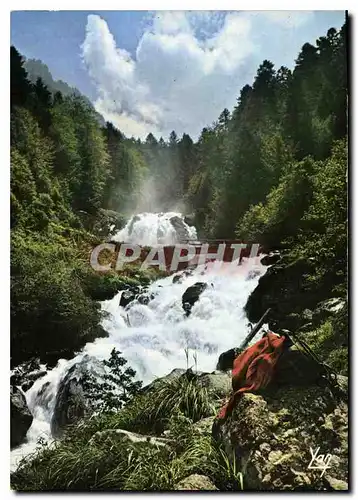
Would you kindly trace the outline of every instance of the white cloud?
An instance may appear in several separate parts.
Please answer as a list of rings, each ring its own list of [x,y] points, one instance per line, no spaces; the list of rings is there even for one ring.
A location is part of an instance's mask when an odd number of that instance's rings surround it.
[[[314,12],[302,11],[249,11],[243,12],[179,11],[151,13],[133,56],[118,46],[105,20],[96,15],[89,15],[82,52],[89,74],[96,87],[98,96],[95,106],[105,119],[111,121],[128,136],[137,136],[144,138],[150,131],[157,135],[167,137],[173,128],[180,136],[184,131],[196,138],[203,127],[211,124],[225,107],[233,108],[241,86],[252,80],[259,62],[259,44],[263,43],[260,33],[275,33],[275,39],[279,40],[278,29],[284,37],[286,30],[299,27],[310,21]],[[265,46],[265,57],[269,57]]]
[[[314,13],[313,11],[264,11],[259,13],[267,18],[267,19],[288,29],[293,28],[300,27],[308,22],[313,19]]]
[[[85,39],[82,48],[83,55],[89,74],[96,86],[98,94],[96,108],[106,119],[111,121],[127,135],[145,137],[149,131],[166,137],[173,128],[180,134],[185,131],[196,137],[201,129],[216,119],[224,107],[232,107],[238,94],[238,78],[242,66],[255,48],[250,36],[252,28],[250,19],[239,13],[229,13],[223,18],[214,13],[211,19],[210,13],[170,12],[161,12],[154,17],[151,25],[146,28],[138,44],[134,58],[118,47],[105,21],[97,15],[88,16]],[[199,18],[205,19],[205,30],[212,32],[215,22],[220,26],[212,36],[204,38],[198,35]]]
[[[153,30],[155,33],[159,33],[176,34],[182,32],[191,32],[190,24],[187,16],[185,12],[177,11],[168,12],[162,11],[164,12],[159,12],[154,15],[153,24]]]

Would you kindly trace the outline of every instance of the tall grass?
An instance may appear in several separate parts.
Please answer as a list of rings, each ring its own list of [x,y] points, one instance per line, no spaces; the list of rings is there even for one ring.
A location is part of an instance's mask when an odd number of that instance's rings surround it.
[[[63,439],[50,446],[44,446],[32,456],[26,458],[12,476],[12,488],[18,491],[60,491],[64,490],[93,491],[127,490],[132,491],[158,491],[173,490],[178,482],[189,475],[195,473],[207,475],[220,489],[237,490],[242,489],[242,477],[236,469],[235,462],[213,443],[210,434],[201,434],[194,425],[196,421],[215,414],[216,409],[205,388],[201,387],[195,374],[190,372],[185,376],[170,380],[159,381],[150,389],[137,396],[122,410],[117,413],[104,413],[88,418],[69,428]],[[103,440],[90,440],[97,431],[120,428],[136,432],[159,434],[166,428],[169,432],[168,446],[157,446],[148,442],[132,443],[110,434]]]
[[[153,387],[139,395],[120,412],[113,419],[112,428],[121,428],[136,432],[143,432],[153,434],[160,434],[167,428],[170,418],[178,414],[182,414],[195,422],[201,419],[215,414],[217,410],[218,406],[206,388],[201,386],[196,375],[189,371],[177,378],[160,380],[153,384]]]

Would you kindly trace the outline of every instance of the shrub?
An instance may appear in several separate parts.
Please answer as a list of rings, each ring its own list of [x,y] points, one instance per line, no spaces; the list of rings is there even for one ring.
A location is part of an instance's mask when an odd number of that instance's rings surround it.
[[[109,360],[103,360],[105,371],[104,375],[100,381],[93,374],[88,373],[86,377],[82,382],[82,387],[94,410],[107,411],[118,410],[122,408],[124,404],[129,402],[142,386],[142,382],[138,381],[132,381],[136,373],[131,367],[123,368],[127,364],[127,360],[120,356],[121,352],[113,348]]]
[[[76,249],[66,247],[36,236],[31,237],[20,231],[14,231],[12,235],[11,274],[11,314],[12,362],[16,364],[33,356],[37,356],[44,360],[49,356],[68,356],[82,347],[85,343],[106,334],[100,325],[102,316],[100,305],[87,296],[83,288],[83,284],[74,271],[76,259]]]
[[[344,375],[348,375],[348,331],[344,325],[344,321],[339,322],[339,318],[335,318],[332,320],[328,320],[323,323],[315,330],[306,333],[304,338],[320,359],[326,363],[338,373]],[[340,317],[345,316],[347,319],[347,310],[342,309]]]
[[[132,431],[159,434],[168,427],[171,417],[176,415],[181,414],[195,422],[201,419],[215,414],[216,407],[208,393],[207,389],[203,387],[199,384],[195,375],[188,371],[189,375],[185,374],[179,378],[158,380],[149,389],[145,389],[129,404],[119,413],[113,424],[117,428],[121,428]]]

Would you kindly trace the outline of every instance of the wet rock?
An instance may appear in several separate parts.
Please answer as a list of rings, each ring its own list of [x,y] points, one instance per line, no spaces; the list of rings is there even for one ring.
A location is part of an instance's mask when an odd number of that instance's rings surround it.
[[[104,209],[100,209],[97,214],[95,219],[92,223],[92,229],[93,233],[101,237],[109,237],[109,239],[124,227],[127,221],[125,217],[116,211]]]
[[[280,252],[276,251],[272,251],[274,252],[271,252],[267,255],[263,257],[260,261],[262,265],[268,266],[274,264],[275,264],[280,261],[281,257],[281,256]]]
[[[220,354],[217,364],[216,369],[225,372],[230,370],[233,368],[233,364],[235,359],[239,353],[241,348],[237,347],[224,352],[224,353]]]
[[[204,491],[213,491],[218,489],[214,484],[207,476],[197,474],[193,474],[179,481],[174,488],[174,490],[182,490],[197,491],[195,490]]]
[[[22,383],[21,387],[24,391],[25,392],[29,390],[32,386],[36,380],[46,375],[48,371],[44,370],[38,370],[40,371],[33,372],[28,374],[25,381]]]
[[[188,317],[194,304],[198,301],[201,294],[208,286],[207,283],[203,282],[198,282],[188,288],[184,293],[182,297],[182,304],[183,308],[186,313]]]
[[[192,270],[188,269],[187,269],[178,274],[174,275],[172,281],[173,284],[177,283],[181,283],[184,279],[192,274]]]
[[[54,437],[61,437],[66,426],[74,423],[88,414],[91,403],[87,398],[85,393],[84,386],[88,373],[99,373],[101,369],[99,362],[87,355],[79,362],[72,366],[61,381],[57,392],[55,406],[51,422],[51,432]]]
[[[27,432],[31,425],[33,420],[33,418],[28,408],[25,397],[23,393],[19,388],[15,386],[11,386],[10,391],[11,420],[11,448],[18,446],[25,441]]]
[[[184,222],[189,226],[194,226],[195,224],[195,214],[189,214],[184,216]]]
[[[120,300],[119,305],[124,308],[132,302],[136,297],[136,293],[132,290],[129,289],[122,292]]]
[[[327,286],[323,285],[319,290],[316,286],[308,286],[304,281],[304,276],[308,274],[314,274],[314,270],[312,262],[308,260],[301,259],[291,262],[286,256],[282,256],[281,260],[269,267],[265,274],[259,280],[258,285],[250,295],[246,304],[245,308],[249,321],[253,323],[257,322],[268,308],[272,308],[268,319],[269,327],[274,331],[278,329],[288,329],[293,331],[308,322],[302,315],[302,311],[305,309],[313,310],[316,306],[327,294]]]
[[[180,217],[176,216],[170,218],[170,222],[176,231],[178,242],[184,242],[188,240],[189,238],[189,233],[185,225],[184,221]]]
[[[244,471],[244,490],[261,490],[265,491],[280,490],[332,490],[346,485],[348,478],[348,408],[345,402],[333,396],[329,389],[318,385],[312,385],[307,387],[274,387],[259,394],[244,393],[238,401],[231,416],[223,424],[213,427],[214,437],[223,447],[229,457],[235,456],[237,469]],[[316,469],[307,469],[312,457],[311,450],[315,452],[319,447],[319,454],[332,454],[331,468],[327,470],[329,480]]]
[[[138,302],[143,305],[148,305],[150,301],[154,298],[153,295],[154,294],[149,294],[145,293],[138,296],[137,297]]]

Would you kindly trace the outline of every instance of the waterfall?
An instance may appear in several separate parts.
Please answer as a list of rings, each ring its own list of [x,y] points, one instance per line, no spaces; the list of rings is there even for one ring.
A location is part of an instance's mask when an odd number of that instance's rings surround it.
[[[189,347],[189,366],[194,365],[193,354],[197,356],[197,366],[200,371],[214,371],[219,356],[222,352],[240,344],[248,333],[246,316],[243,309],[249,295],[256,288],[259,278],[267,268],[261,265],[258,259],[244,259],[242,264],[234,270],[224,263],[220,269],[197,267],[190,276],[177,272],[183,277],[173,284],[173,275],[160,279],[149,286],[148,293],[155,297],[146,305],[134,301],[125,309],[119,306],[121,292],[111,299],[101,303],[102,309],[108,313],[103,320],[103,326],[109,333],[108,337],[98,339],[88,344],[71,360],[59,360],[57,366],[35,382],[26,394],[28,406],[34,418],[32,425],[27,434],[27,442],[12,451],[11,456],[12,469],[16,468],[19,458],[33,451],[39,438],[47,440],[51,439],[50,424],[55,405],[59,384],[71,367],[86,356],[94,363],[109,357],[111,350],[115,348],[122,352],[129,365],[136,370],[138,379],[145,384],[149,383],[154,379],[165,375],[175,368],[187,368],[185,349]],[[142,244],[145,240],[150,246],[157,243],[172,244],[177,241],[176,233],[170,221],[171,217],[178,217],[183,220],[182,216],[176,213],[154,214],[146,213],[133,217],[124,228],[114,238],[118,241],[124,241]],[[185,316],[182,306],[182,296],[186,289],[198,281],[209,284],[193,307],[189,317]],[[191,240],[196,238],[196,229],[187,225],[183,222]]]
[[[180,213],[174,212],[167,212],[165,213],[145,213],[136,215],[131,218],[123,229],[110,239],[113,241],[131,243],[141,245],[154,246],[158,244],[167,245],[173,245],[179,241],[178,234],[178,222],[182,233],[187,237],[183,239],[196,240],[197,236],[196,230],[194,226],[188,226]]]

